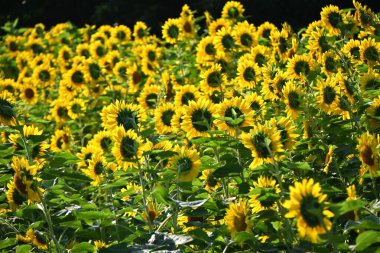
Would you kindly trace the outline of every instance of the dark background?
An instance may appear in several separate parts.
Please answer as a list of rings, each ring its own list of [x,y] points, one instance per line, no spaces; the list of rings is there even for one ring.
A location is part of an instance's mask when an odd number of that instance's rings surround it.
[[[187,3],[193,11],[197,11],[196,17],[202,15],[205,10],[208,10],[214,18],[220,17],[223,6],[228,0],[164,0],[160,1],[148,0],[0,0],[0,27],[7,21],[19,18],[19,26],[29,27],[41,22],[48,28],[58,23],[69,21],[78,26],[82,26],[85,24],[96,24],[96,25],[117,23],[126,25],[132,28],[136,21],[140,20],[145,22],[152,28],[151,32],[161,36],[161,26],[169,17],[178,17],[183,4]],[[256,25],[269,21],[278,26],[286,20],[295,30],[308,25],[311,22],[320,18],[320,12],[323,7],[329,4],[333,4],[343,8],[353,8],[352,0],[240,0],[246,10],[244,15],[249,16],[248,20]],[[376,13],[380,11],[380,0],[362,0],[361,3],[367,5]]]

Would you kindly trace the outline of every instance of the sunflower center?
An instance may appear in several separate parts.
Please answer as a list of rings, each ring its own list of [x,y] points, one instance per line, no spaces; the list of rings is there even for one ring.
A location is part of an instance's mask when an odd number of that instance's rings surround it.
[[[245,215],[240,213],[236,213],[234,216],[233,221],[234,228],[235,228],[237,232],[245,231],[247,227],[246,221],[246,217]]]
[[[50,75],[49,71],[45,70],[43,70],[38,73],[38,77],[41,81],[45,82],[49,81],[51,76]]]
[[[212,174],[214,173],[210,173],[207,178],[206,183],[209,187],[214,187],[216,186],[218,182],[214,175]]]
[[[72,75],[71,79],[73,83],[78,84],[82,84],[84,81],[84,75],[81,71],[77,70],[78,71],[75,71]]]
[[[102,162],[97,162],[94,167],[94,172],[96,175],[100,175],[104,170],[105,168]]]
[[[35,97],[35,93],[33,89],[32,88],[29,88],[25,89],[24,93],[26,98],[29,99],[31,99]]]
[[[91,63],[90,65],[89,63],[89,68],[90,76],[95,80],[97,80],[100,76],[100,67],[99,65],[95,63]]]
[[[87,167],[89,164],[89,160],[91,160],[93,154],[91,153],[87,153],[86,155],[85,153],[84,160],[84,161]]]
[[[377,106],[374,111],[374,116],[380,117],[378,116],[380,116],[380,106]]]
[[[21,194],[20,193],[16,188],[13,192],[12,199],[13,197],[13,202],[17,205],[19,206],[20,205],[25,201],[28,199],[26,198]]]
[[[28,193],[27,189],[27,185],[25,184],[24,183],[20,175],[17,173],[16,175],[15,173],[14,182],[16,187],[18,191],[22,194],[26,195]]]
[[[211,55],[215,55],[216,51],[216,50],[213,44],[212,43],[208,43],[205,48],[205,50],[206,54]]]
[[[233,37],[229,34],[227,34],[222,37],[221,42],[224,48],[227,49],[231,49],[234,45],[234,41]]]
[[[138,144],[136,141],[129,137],[123,137],[120,147],[120,152],[124,159],[131,159],[135,156],[137,152]]]
[[[232,107],[227,108],[224,114],[225,117],[229,117],[233,119],[237,119],[238,118],[242,115],[243,115],[243,114],[239,108],[234,106]],[[233,126],[230,123],[226,122],[228,125]],[[244,122],[241,122],[237,125],[240,125]]]
[[[262,67],[267,61],[266,57],[263,54],[259,53],[257,54],[256,54],[255,58],[255,62],[260,66],[258,67]]]
[[[215,88],[220,86],[222,81],[222,77],[220,71],[214,71],[210,73],[207,77],[207,84],[212,87]]]
[[[326,87],[325,87],[323,91],[323,95],[324,103],[328,104],[329,105],[334,102],[334,101],[336,97],[336,93],[332,86],[328,86]]]
[[[155,52],[150,50],[147,55],[150,61],[155,61],[156,59],[156,53]]]
[[[70,59],[70,53],[68,51],[64,51],[62,55],[63,57],[66,61]]]
[[[326,36],[320,36],[318,40],[318,43],[321,49],[322,53],[327,52],[325,51],[329,50],[329,46],[330,47],[326,39]]]
[[[364,11],[362,10],[360,10],[360,19],[361,23],[365,25],[369,25],[372,21],[372,16]]]
[[[143,30],[145,29],[139,28],[137,32],[137,36],[140,38],[143,38],[145,35],[145,31]]]
[[[279,79],[276,83],[276,85],[278,93],[280,93],[281,95],[283,87],[285,86],[286,80],[281,78],[282,79]]]
[[[260,105],[257,101],[253,101],[252,103],[251,101],[250,108],[256,112],[258,112],[260,109]]]
[[[171,25],[168,29],[168,34],[170,38],[177,39],[179,35],[179,29],[177,25]]]
[[[150,93],[152,94],[148,94],[146,97],[145,101],[149,108],[154,108],[156,107],[158,95],[155,93]]]
[[[175,112],[171,110],[167,110],[162,113],[161,119],[164,124],[164,125],[169,126],[171,126],[171,120],[173,116],[175,113]]]
[[[122,77],[126,76],[126,73],[127,71],[125,66],[123,66],[118,69],[118,74]]]
[[[321,224],[320,219],[320,217],[315,213],[321,213],[321,206],[316,197],[308,195],[310,196],[307,196],[303,197],[300,209],[301,214],[306,223],[309,227],[315,227]]]
[[[80,113],[81,111],[81,106],[78,104],[76,103],[72,105],[71,108],[72,112],[76,114]]]
[[[255,147],[255,149],[258,155],[258,158],[266,158],[270,157],[269,147],[266,142],[266,136],[262,133],[255,134],[257,135],[252,136],[251,140]]]
[[[247,69],[246,67],[243,73],[243,76],[246,81],[250,82],[255,80],[255,76],[256,76],[255,70],[251,67],[247,67]]]
[[[60,149],[62,148],[63,143],[62,138],[58,138],[56,142],[56,146]]]
[[[10,41],[9,47],[10,51],[14,51],[13,52],[18,50],[18,47],[17,42],[16,44],[13,40],[11,43]]]
[[[310,66],[309,66],[308,62],[307,62],[303,60],[299,60],[301,61],[297,61],[294,66],[294,71],[295,71],[297,75],[303,74],[307,75],[308,74],[310,70]]]
[[[245,33],[241,35],[240,40],[241,44],[247,47],[250,47],[252,45],[253,41],[251,36],[249,35],[251,34]]]
[[[90,57],[90,53],[87,49],[83,49],[80,53],[80,55],[85,57],[86,59]]]
[[[333,57],[326,57],[325,62],[325,69],[329,72],[336,72],[336,63]]]
[[[282,37],[280,37],[279,42],[279,48],[281,53],[285,53],[287,50],[288,45],[286,39]]]
[[[338,25],[342,23],[342,19],[340,14],[336,12],[331,12],[328,16],[329,23],[335,28],[338,28]]]
[[[262,37],[267,38],[265,39],[269,39],[271,33],[271,29],[264,29],[262,33]]]
[[[101,148],[105,151],[109,151],[108,150],[112,142],[112,140],[108,137],[104,137],[100,140],[100,144]]]
[[[106,53],[106,49],[102,46],[101,45],[97,47],[95,51],[96,51],[96,55],[100,57],[103,57]]]
[[[118,124],[118,125],[122,125],[126,131],[130,129],[135,129],[135,128],[139,122],[138,123],[138,118],[133,115],[136,113],[126,109],[122,109],[118,114],[116,120]]]
[[[363,161],[366,165],[373,166],[375,163],[374,159],[374,155],[372,151],[371,147],[370,147],[367,145],[366,145],[361,153],[361,156]]]
[[[192,26],[190,22],[186,20],[186,21],[183,26],[184,31],[187,33],[192,33]]]
[[[68,116],[68,112],[67,108],[63,107],[59,107],[57,111],[58,116],[61,118],[69,117]]]
[[[141,78],[141,77],[138,71],[134,71],[132,75],[132,79],[134,84],[138,84],[140,82]]]
[[[280,139],[282,144],[283,144],[284,146],[287,141],[289,137],[288,133],[285,127],[284,127],[280,125],[275,126],[277,127],[277,128],[280,132]]]
[[[288,95],[289,107],[292,109],[298,110],[299,109],[301,104],[299,95],[297,92],[293,91],[290,91]]]
[[[192,162],[190,158],[186,157],[181,157],[183,158],[178,159],[177,163],[176,163],[178,171],[180,175],[184,173],[188,173],[191,170],[192,166]]]
[[[364,56],[367,60],[372,61],[378,61],[379,59],[379,53],[375,47],[374,46],[370,46],[364,50]]]
[[[31,45],[32,50],[34,54],[39,54],[43,52],[43,47],[39,44],[37,43],[35,43]]]
[[[354,59],[359,59],[360,57],[360,48],[358,47],[352,47],[350,50],[350,54],[352,55]]]
[[[156,212],[153,210],[149,210],[148,215],[149,213],[149,219],[150,221],[154,221],[156,217]]]
[[[195,95],[191,92],[187,92],[183,94],[181,98],[181,101],[182,105],[188,105],[190,101],[196,100],[195,99]]]
[[[118,31],[116,35],[119,40],[124,40],[126,37],[126,33],[123,31]]]
[[[239,10],[235,7],[232,7],[228,9],[228,14],[229,18],[237,18],[239,14]]]
[[[223,98],[222,93],[216,90],[214,90],[211,95],[210,98],[213,103],[217,104],[223,101]]]
[[[191,118],[193,126],[197,131],[204,132],[210,129],[212,114],[206,109],[197,109],[192,113]]]

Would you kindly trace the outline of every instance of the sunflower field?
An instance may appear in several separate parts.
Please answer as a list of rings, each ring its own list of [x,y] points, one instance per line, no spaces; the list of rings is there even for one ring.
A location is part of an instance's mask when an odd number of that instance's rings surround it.
[[[0,251],[5,252],[239,252],[380,252],[380,15],[361,3],[353,0],[352,8],[345,10],[331,4],[321,9],[320,18],[297,32],[285,22],[280,28],[269,22],[255,25],[247,21],[244,6],[236,1],[227,1],[219,17],[212,17],[208,12],[198,15],[185,4],[177,17],[168,19],[162,27],[162,37],[151,34],[148,24],[138,21],[132,28],[122,25],[111,25],[77,27],[68,22],[58,24],[47,30],[42,23],[30,28],[17,27],[17,21],[6,23],[2,28],[5,32],[0,42]]]

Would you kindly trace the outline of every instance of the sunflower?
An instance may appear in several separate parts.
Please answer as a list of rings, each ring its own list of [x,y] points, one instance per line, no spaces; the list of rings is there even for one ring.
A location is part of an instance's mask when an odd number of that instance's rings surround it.
[[[225,217],[224,218],[228,230],[231,234],[233,237],[236,233],[244,231],[249,232],[251,231],[252,223],[250,219],[249,214],[250,213],[248,201],[245,199],[238,199],[235,201],[230,203],[228,208],[227,208]]]
[[[312,31],[308,39],[308,45],[306,45],[306,48],[310,50],[310,52],[318,58],[320,58],[324,52],[328,51],[331,47],[328,40],[327,31],[323,28],[316,27],[314,31]]]
[[[7,184],[8,191],[7,189],[6,195],[8,203],[10,209],[14,211],[15,210],[27,200],[27,197],[19,192],[16,187],[14,181],[9,181]]]
[[[114,75],[115,75],[117,80],[119,83],[123,83],[127,81],[128,80],[127,71],[129,67],[130,66],[128,62],[124,61],[120,61],[116,63],[112,70]]]
[[[22,51],[22,52],[17,53],[16,58],[16,62],[18,70],[21,72],[24,70],[28,69],[28,67],[30,67],[33,57],[33,56],[30,52],[26,51]]]
[[[130,28],[124,25],[120,25],[113,27],[113,28],[111,32],[111,37],[117,40],[119,44],[124,44],[129,41],[131,40],[131,32]]]
[[[285,150],[289,150],[290,151],[294,150],[297,142],[297,137],[299,137],[299,134],[295,133],[296,129],[296,127],[292,124],[292,120],[288,118],[282,117],[281,118],[277,120],[273,117],[270,121],[270,126],[275,126],[280,132],[280,140]]]
[[[162,27],[162,36],[164,40],[170,44],[174,44],[178,42],[177,41],[182,39],[184,34],[183,30],[183,26],[181,24],[180,19],[169,18],[164,24]]]
[[[299,113],[302,109],[302,97],[304,93],[304,92],[300,86],[295,84],[291,81],[287,81],[282,91],[284,97],[284,101],[286,105],[286,111],[288,115],[294,119],[298,117]]]
[[[7,52],[10,57],[16,57],[17,55],[20,51],[21,47],[21,43],[23,39],[21,36],[7,36],[4,42],[7,48]]]
[[[100,130],[94,135],[92,140],[88,143],[95,146],[103,152],[101,153],[108,153],[111,151],[112,143],[112,133],[109,131],[104,130]]]
[[[284,152],[283,146],[281,143],[281,134],[279,130],[275,127],[267,125],[256,124],[248,133],[242,133],[239,137],[243,145],[247,148],[251,150],[252,154],[253,160],[249,167],[253,169],[263,164],[269,163],[273,164],[273,161],[276,157],[275,152]]]
[[[149,30],[147,26],[144,22],[140,21],[138,21],[134,26],[133,32],[133,36],[135,40],[135,41],[139,42],[146,38],[149,34]]]
[[[369,8],[366,5],[362,6],[363,5],[355,0],[353,0],[353,4],[354,4],[356,10],[354,16],[355,22],[364,28],[368,28],[372,25],[376,18],[376,16],[374,12]]]
[[[66,45],[63,45],[59,50],[57,60],[62,72],[65,72],[68,68],[69,70],[70,66],[71,58],[72,58],[74,54],[70,48]]]
[[[76,88],[81,88],[87,84],[89,82],[90,78],[88,72],[84,66],[79,65],[72,68],[65,73],[63,77],[69,86]]]
[[[144,207],[144,214],[143,212],[144,220],[147,221],[149,223],[151,223],[160,216],[161,213],[158,211],[156,203],[150,200],[149,200],[147,204],[147,212]]]
[[[103,45],[105,44],[98,40],[93,42],[90,45],[90,50],[91,56],[95,59],[100,60],[105,57],[108,51],[109,50],[107,46]]]
[[[105,157],[99,152],[95,152],[97,153],[93,153],[92,157],[88,160],[88,165],[82,169],[83,173],[93,180],[90,185],[97,186],[104,181],[104,171],[108,169],[108,164]]]
[[[36,84],[37,85],[41,87],[50,87],[54,84],[56,77],[55,69],[51,67],[47,64],[43,64],[34,68],[32,76],[33,80]]]
[[[234,136],[236,135],[236,128],[240,130],[241,127],[245,127],[253,125],[253,118],[250,112],[251,112],[250,103],[246,100],[239,97],[233,97],[232,99],[226,100],[219,104],[217,108],[218,108],[216,115],[217,118],[230,118],[225,120],[221,119],[216,119],[215,124],[219,130],[225,130],[229,135]],[[230,120],[234,121],[238,119],[242,121],[236,124],[231,124]]]
[[[202,80],[199,85],[199,86],[204,92],[209,93],[215,90],[222,91],[227,81],[227,79],[226,75],[222,73],[222,68],[220,64],[213,64],[211,67],[206,70],[203,70],[201,73]]]
[[[222,18],[236,20],[243,17],[244,9],[243,5],[239,2],[235,1],[227,1],[222,10]]]
[[[229,20],[223,19],[222,17],[211,22],[208,28],[208,32],[211,37],[214,37],[217,33],[218,32],[223,28],[227,28],[231,25]]]
[[[38,249],[43,250],[47,250],[48,248],[48,240],[46,236],[41,232],[37,230],[32,229],[28,229],[26,233],[26,237],[30,239],[34,246],[35,245]]]
[[[366,132],[361,135],[358,139],[358,143],[357,148],[360,154],[359,158],[362,163],[361,168],[361,170],[365,171],[365,172],[369,170],[370,173],[372,177],[376,177],[378,176],[379,164],[379,159],[377,151],[378,139],[376,136],[369,134],[369,132]]]
[[[276,180],[271,177],[261,176],[253,183],[254,187],[251,187],[250,191],[252,191],[256,189],[261,189],[260,194],[254,194],[250,195],[250,197],[249,204],[252,209],[253,214],[254,213],[258,213],[265,210],[277,210],[277,205],[276,200],[272,198],[268,198],[265,200],[261,200],[259,199],[265,195],[265,194],[270,193],[268,194],[278,195],[281,191],[278,184],[277,185]]]
[[[323,73],[327,76],[330,76],[343,71],[342,67],[341,69],[340,59],[338,55],[335,52],[330,50],[323,53],[321,58],[322,62],[322,69]]]
[[[263,96],[259,96],[256,92],[254,92],[247,95],[245,96],[244,100],[248,103],[251,110],[251,113],[250,113],[254,118],[259,117],[263,117],[266,113],[266,103],[262,97]]]
[[[217,33],[214,38],[214,40],[217,52],[229,52],[233,50],[236,46],[236,43],[234,38],[233,35],[232,29],[229,27],[222,27]]]
[[[0,125],[14,125],[16,122],[15,116],[16,116],[14,108],[14,102],[15,100],[11,93],[5,90],[4,90],[0,92]]]
[[[269,40],[271,35],[277,28],[274,24],[271,23],[266,21],[259,26],[258,25],[257,31],[256,33],[258,37],[261,37],[266,39]]]
[[[360,40],[350,39],[347,43],[343,45],[342,50],[342,52],[346,54],[346,55],[353,63],[357,63],[360,59],[361,58],[360,53]]]
[[[249,53],[250,60],[254,61],[259,67],[264,67],[267,63],[269,66],[269,62],[271,59],[272,52],[271,49],[265,46],[261,45],[257,45],[257,46],[251,48],[250,55]]]
[[[134,64],[130,66],[129,66],[127,70],[128,84],[128,92],[131,94],[133,94],[137,92],[141,83],[143,79],[142,73],[137,65],[138,64]]]
[[[30,78],[24,78],[24,82],[22,86],[21,87],[21,92],[20,96],[23,101],[28,104],[36,104],[38,101],[38,93],[37,89],[33,84],[32,86],[32,82]]]
[[[64,128],[64,129],[54,131],[56,132],[52,136],[50,144],[50,148],[51,152],[58,152],[69,151],[71,147],[72,138],[70,130],[68,128]]]
[[[201,165],[200,156],[196,149],[192,148],[182,147],[176,145],[172,151],[177,152],[177,154],[169,159],[169,167],[174,170],[177,176],[177,182],[190,182],[194,180],[198,176],[199,170]]]
[[[43,43],[41,39],[37,39],[29,38],[25,45],[27,49],[28,50],[33,53],[34,56],[39,55],[39,54],[44,52],[45,50],[44,44]]]
[[[204,182],[205,190],[209,192],[210,193],[215,192],[220,186],[221,188],[221,182],[219,181],[218,180],[213,173],[213,170],[209,169],[207,169],[202,171],[202,175],[200,176],[200,180],[202,180]]]
[[[197,63],[202,65],[207,63],[211,63],[215,57],[216,53],[217,53],[215,44],[214,43],[214,37],[210,36],[205,36],[207,37],[202,38],[198,44],[197,46],[197,50],[196,61]]]
[[[115,133],[114,138],[115,143],[112,149],[112,153],[115,157],[118,164],[123,170],[127,170],[127,169],[136,165],[137,160],[141,159],[143,152],[143,145],[144,147],[143,139],[135,133],[134,129],[130,129],[126,131],[124,127],[118,127],[113,131],[117,132]]]
[[[329,30],[329,34],[333,36],[339,35],[341,31],[340,32],[340,27],[343,23],[343,18],[339,9],[339,7],[333,5],[329,5],[322,8],[322,10],[320,14],[323,25]]]
[[[143,90],[142,90],[138,99],[138,101],[142,108],[148,111],[156,108],[159,102],[159,100],[161,96],[161,92],[162,88],[160,86],[156,85],[149,85],[145,86]]]
[[[84,116],[84,115],[86,111],[86,104],[84,100],[82,99],[76,98],[69,102],[69,103],[67,107],[68,109],[68,116],[72,119],[74,120],[80,117]]]
[[[290,200],[286,200],[283,206],[290,210],[285,216],[287,218],[297,218],[297,228],[301,238],[305,238],[309,240],[313,243],[317,243],[319,238],[318,236],[325,233],[331,229],[332,225],[331,221],[328,218],[334,217],[334,214],[326,208],[325,202],[327,195],[321,193],[321,188],[319,183],[314,183],[314,179],[303,179],[302,182],[295,182],[295,185],[289,187],[290,193]]]
[[[364,74],[360,77],[360,86],[362,91],[372,90],[376,90],[380,88],[380,74],[373,71],[374,70],[368,69],[368,72]]]
[[[211,135],[207,132],[213,129],[213,117],[216,112],[216,107],[210,100],[203,98],[198,99],[200,100],[194,101],[190,101],[188,106],[184,110],[183,122],[181,124],[181,129],[186,132],[187,139],[191,139],[195,137],[206,136]]]
[[[368,38],[361,41],[360,50],[360,52],[361,60],[371,66],[375,65],[376,63],[380,61],[380,43],[371,38]]]
[[[51,109],[51,114],[57,123],[63,123],[71,119],[68,113],[68,105],[69,105],[67,100],[63,98],[58,98],[51,103],[52,108]]]
[[[90,45],[87,43],[80,43],[82,44],[78,44],[76,48],[76,54],[79,56],[85,57],[87,59],[91,57],[90,49]]]
[[[92,83],[96,83],[101,81],[102,77],[102,75],[104,71],[97,61],[92,58],[88,58],[84,63],[85,68],[87,76],[89,77],[89,81],[91,80]]]
[[[102,125],[105,128],[110,131],[115,130],[118,126],[122,126],[127,131],[131,129],[137,130],[141,125],[142,122],[146,121],[147,117],[145,110],[139,105],[127,103],[126,101],[122,101],[116,100],[116,102],[104,107],[101,113]]]
[[[173,128],[172,121],[174,114],[175,116],[176,109],[175,105],[171,103],[168,103],[158,106],[154,112],[154,116],[155,128],[156,132],[161,135],[173,133]]]
[[[246,60],[241,61],[240,58],[238,62],[237,73],[237,79],[239,83],[239,87],[242,89],[246,88],[253,89],[256,85],[261,79],[261,72],[260,68],[255,62]]]
[[[338,104],[339,102],[339,98],[340,90],[336,83],[336,81],[332,78],[327,78],[327,80],[325,80],[319,79],[317,83],[317,88],[319,92],[319,94],[317,97],[318,102],[322,110],[328,114],[330,114],[334,113],[337,109]]]
[[[297,79],[304,81],[312,69],[314,65],[313,59],[310,56],[306,55],[296,55],[290,59],[287,64],[287,71],[289,75],[290,78]]]
[[[247,22],[248,21],[242,21],[244,22],[240,22],[234,26],[234,29],[232,34],[234,38],[238,45],[242,47],[244,49],[249,49],[253,47],[258,44],[257,40],[255,32],[256,32],[256,29],[254,25]]]
[[[80,152],[76,154],[76,155],[79,160],[77,163],[78,168],[83,169],[88,168],[89,164],[89,162],[95,154],[102,154],[102,150],[100,149],[92,143],[88,143],[85,147],[82,147]]]

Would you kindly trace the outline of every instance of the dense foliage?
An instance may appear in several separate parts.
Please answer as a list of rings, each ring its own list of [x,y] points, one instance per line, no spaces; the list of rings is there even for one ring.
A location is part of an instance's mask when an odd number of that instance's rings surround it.
[[[256,26],[246,20],[244,6],[235,0],[226,3],[219,18],[214,18],[207,12],[198,16],[185,4],[178,17],[168,19],[162,27],[162,39],[150,34],[146,23],[138,21],[132,29],[123,25],[77,27],[69,23],[61,23],[47,30],[42,23],[30,28],[18,28],[17,21],[5,24],[0,51],[0,249],[5,252],[123,252],[127,251],[148,252],[163,250],[167,252],[227,252],[244,251],[251,252],[306,251],[329,252],[378,252],[380,244],[379,194],[380,138],[380,16],[355,0],[350,10],[331,5],[321,9],[320,18],[299,31],[295,31],[285,22],[280,28],[269,22]],[[208,24],[205,30],[200,29],[200,21]]]

